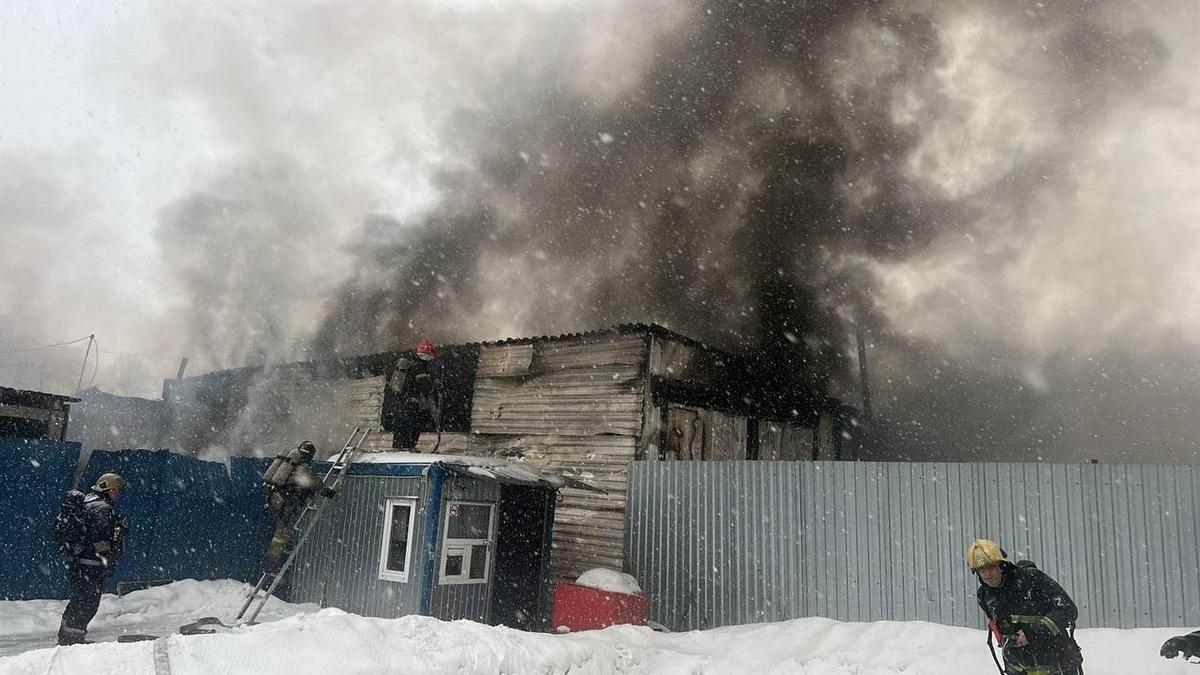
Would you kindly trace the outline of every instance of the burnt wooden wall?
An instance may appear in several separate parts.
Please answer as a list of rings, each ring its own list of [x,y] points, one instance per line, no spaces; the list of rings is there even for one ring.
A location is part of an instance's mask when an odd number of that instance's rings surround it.
[[[814,431],[808,428],[775,421],[763,420],[758,423],[759,460],[780,460],[789,461],[810,460],[814,458]]]
[[[472,454],[521,456],[525,461],[563,470],[607,491],[605,495],[574,489],[562,489],[562,501],[556,508],[553,541],[553,572],[557,578],[572,578],[592,567],[623,569],[624,516],[628,463],[637,459],[643,424],[648,336],[618,333],[565,340],[481,347],[472,408],[470,447]]]
[[[316,373],[311,368],[290,365],[264,370],[233,371],[226,376],[189,378],[174,385],[167,400],[168,414],[167,446],[193,453],[202,453],[214,448],[222,448],[235,454],[272,455],[306,440],[315,442],[320,458],[337,451],[355,426],[378,429],[384,382],[383,376],[353,378],[341,373]],[[376,433],[368,438],[368,449],[383,450],[391,447],[391,436]]]

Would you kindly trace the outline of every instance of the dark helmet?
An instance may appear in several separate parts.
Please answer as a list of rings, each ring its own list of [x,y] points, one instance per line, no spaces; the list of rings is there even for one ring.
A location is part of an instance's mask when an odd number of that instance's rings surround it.
[[[315,446],[310,441],[304,441],[297,446],[298,453],[300,454],[302,460],[306,461],[310,461],[314,458],[316,450]]]

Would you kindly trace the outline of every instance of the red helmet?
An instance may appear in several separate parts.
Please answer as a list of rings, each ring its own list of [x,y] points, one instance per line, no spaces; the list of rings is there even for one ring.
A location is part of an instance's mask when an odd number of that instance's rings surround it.
[[[416,345],[415,350],[417,355],[423,355],[432,356],[434,353],[434,344],[428,340],[421,340]]]

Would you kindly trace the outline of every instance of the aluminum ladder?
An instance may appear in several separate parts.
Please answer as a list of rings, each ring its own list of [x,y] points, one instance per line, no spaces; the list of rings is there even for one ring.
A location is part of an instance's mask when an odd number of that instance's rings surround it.
[[[240,621],[254,605],[245,621],[250,623],[254,621],[294,561],[296,556],[317,524],[324,509],[333,499],[318,496],[310,500],[297,518],[292,528],[295,544],[280,567],[275,572],[265,571],[239,612],[235,620]],[[372,429],[356,427],[332,463],[322,480],[324,487],[335,490],[339,487],[346,470],[353,461]]]

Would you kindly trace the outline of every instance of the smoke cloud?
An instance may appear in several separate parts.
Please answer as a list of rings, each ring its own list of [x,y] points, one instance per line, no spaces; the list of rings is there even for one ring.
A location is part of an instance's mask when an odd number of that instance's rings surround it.
[[[886,457],[1194,460],[1199,450],[1187,427],[1200,402],[1196,367],[1196,221],[1198,52],[1183,28],[1200,18],[1187,3],[1068,2],[640,2],[389,3],[215,12],[180,5],[152,15],[152,61],[140,83],[185,119],[199,120],[214,155],[160,211],[153,241],[163,254],[165,343],[214,367],[397,349],[420,337],[449,342],[574,331],[630,321],[656,321],[727,348],[763,346],[792,380],[858,401],[851,339],[856,321],[867,327],[875,408],[891,441],[881,451]]]

